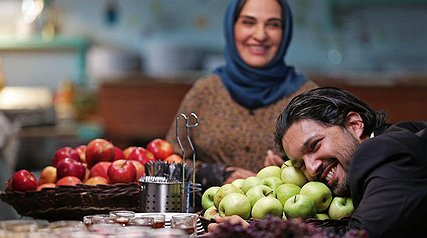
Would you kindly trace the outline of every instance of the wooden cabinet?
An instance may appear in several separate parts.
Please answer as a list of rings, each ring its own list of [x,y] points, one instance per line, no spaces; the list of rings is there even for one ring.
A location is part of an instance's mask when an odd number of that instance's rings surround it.
[[[427,120],[427,83],[427,75],[407,75],[403,77],[398,77],[390,78],[390,81],[395,81],[393,83],[382,85],[363,85],[344,83],[345,82],[351,81],[355,82],[359,76],[336,76],[321,75],[315,74],[310,77],[321,86],[332,86],[344,89],[354,94],[367,103],[376,110],[383,110],[387,112],[387,121],[393,123],[402,121]],[[372,77],[369,81],[374,82],[378,81],[378,76],[369,76]]]
[[[193,81],[171,80],[156,80],[143,78],[136,80],[120,80],[103,83],[99,89],[98,106],[98,112],[102,119],[105,129],[106,137],[110,139],[115,144],[122,146],[126,146],[137,143],[144,143],[153,138],[165,137],[168,130],[171,125],[175,120],[175,116],[181,101],[187,92],[191,87]]]
[[[151,79],[146,77],[108,81],[102,84],[99,90],[98,105],[98,112],[101,117],[105,129],[106,137],[122,147],[137,143],[142,145],[152,139],[165,136],[169,128],[175,121],[175,116],[181,101],[194,82],[199,76],[195,76],[186,79],[164,80]],[[309,75],[311,79],[321,86],[336,86],[350,91],[365,101],[376,110],[384,110],[388,112],[388,122],[396,122],[410,120],[427,120],[427,85],[423,84],[359,85],[344,83],[349,79],[318,75]]]

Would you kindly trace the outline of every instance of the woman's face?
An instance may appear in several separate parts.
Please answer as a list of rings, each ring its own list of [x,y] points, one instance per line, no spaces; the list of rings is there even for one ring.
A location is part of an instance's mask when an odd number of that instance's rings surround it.
[[[235,43],[240,56],[245,63],[253,67],[264,67],[273,59],[277,52],[281,41],[283,32],[282,15],[282,9],[277,0],[247,0],[241,11],[239,16],[234,26],[234,31]]]

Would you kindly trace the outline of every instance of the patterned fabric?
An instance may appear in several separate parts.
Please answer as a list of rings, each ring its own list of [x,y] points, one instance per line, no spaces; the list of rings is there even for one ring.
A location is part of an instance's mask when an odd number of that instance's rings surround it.
[[[298,94],[318,86],[311,81],[307,81],[301,88],[291,95],[280,100],[275,103],[265,107],[254,110],[249,110],[234,101],[224,86],[220,78],[216,75],[209,75],[198,80],[193,87],[187,94],[183,100],[177,115],[183,113],[187,115],[192,112],[196,113],[199,119],[199,126],[195,128],[191,129],[191,137],[196,150],[196,159],[201,162],[211,164],[211,166],[236,166],[256,172],[263,167],[264,159],[268,149],[276,151],[273,139],[275,125],[278,116],[288,103],[290,99]],[[223,173],[219,174],[217,169],[207,169],[204,164],[203,175],[198,174],[198,178],[208,177],[209,173],[217,179],[216,183],[222,182],[224,178],[217,178],[227,176]],[[180,152],[180,149],[177,143],[176,136],[175,119],[170,128],[166,139],[175,143],[175,151]],[[186,150],[186,155],[189,155],[191,151],[188,146]],[[179,132],[185,132],[185,128],[180,128]],[[205,180],[204,182],[208,184],[213,184]],[[184,146],[186,145],[182,139]]]

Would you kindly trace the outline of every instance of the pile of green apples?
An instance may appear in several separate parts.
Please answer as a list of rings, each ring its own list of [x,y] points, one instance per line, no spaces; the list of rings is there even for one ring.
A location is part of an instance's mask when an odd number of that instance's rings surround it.
[[[311,218],[323,220],[326,219],[338,219],[349,216],[354,212],[354,208],[351,198],[347,197],[334,196],[332,192],[324,183],[317,181],[308,181],[303,173],[300,169],[293,166],[290,161],[286,161],[281,167],[277,166],[268,166],[263,168],[254,176],[249,177],[245,179],[236,179],[232,183],[221,186],[214,186],[209,188],[203,193],[201,202],[204,210],[203,217],[209,220],[218,216],[224,217],[225,216],[237,215],[247,220],[251,218],[256,219],[262,219],[269,215],[278,216],[284,219],[296,218],[307,219]]]

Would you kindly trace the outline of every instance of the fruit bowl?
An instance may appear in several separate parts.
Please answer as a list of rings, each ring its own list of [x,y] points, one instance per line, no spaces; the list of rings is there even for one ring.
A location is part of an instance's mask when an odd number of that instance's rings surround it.
[[[107,185],[102,184],[94,186],[92,185],[78,184],[74,186],[60,186],[56,188],[45,188],[40,191],[20,192],[8,192],[0,191],[0,198],[6,203],[12,206],[20,215],[30,217],[37,219],[44,219],[49,221],[64,220],[82,220],[85,215],[97,214],[102,213],[107,213],[114,210],[126,210],[139,211],[140,201],[140,189],[138,183],[117,183],[119,184]]]

